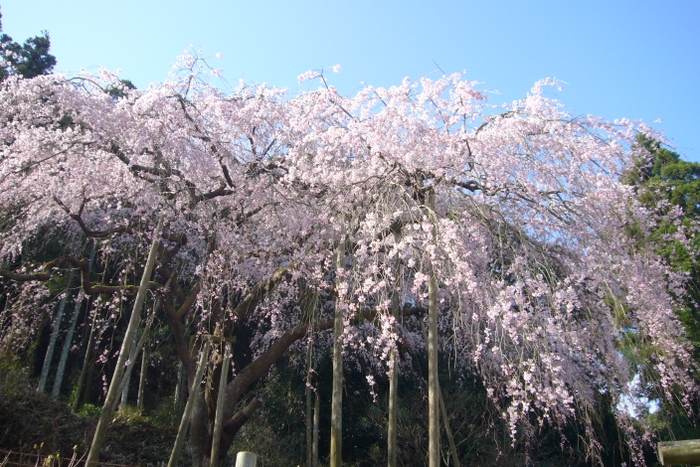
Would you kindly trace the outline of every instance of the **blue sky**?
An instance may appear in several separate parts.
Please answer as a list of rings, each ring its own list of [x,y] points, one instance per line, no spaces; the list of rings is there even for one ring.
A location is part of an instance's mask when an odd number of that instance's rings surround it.
[[[494,103],[522,98],[536,80],[553,76],[565,82],[564,90],[555,94],[575,114],[592,114],[610,118],[644,119],[666,133],[676,151],[689,160],[700,161],[700,0],[621,0],[555,1],[543,0],[381,1],[262,0],[202,1],[0,0],[4,32],[20,42],[47,29],[51,35],[52,51],[59,61],[55,71],[76,72],[83,68],[96,71],[99,66],[122,70],[121,76],[132,80],[140,89],[166,78],[174,58],[190,45],[203,48],[213,66],[224,69],[224,77],[235,85],[239,78],[298,90],[297,76],[308,70],[342,64],[341,73],[328,76],[342,94],[354,94],[364,81],[375,86],[398,85],[403,78],[439,77],[442,72],[466,71],[466,78],[483,82],[481,88],[501,92],[491,96]],[[223,58],[212,58],[221,51]]]

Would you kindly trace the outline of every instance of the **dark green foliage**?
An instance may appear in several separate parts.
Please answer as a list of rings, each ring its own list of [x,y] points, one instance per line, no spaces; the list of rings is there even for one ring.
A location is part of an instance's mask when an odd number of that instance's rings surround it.
[[[687,293],[684,299],[685,306],[678,314],[696,351],[696,359],[700,360],[700,313],[697,308],[700,301],[700,235],[696,234],[700,219],[700,164],[682,160],[680,155],[663,147],[660,142],[640,133],[637,138],[638,147],[644,150],[636,165],[624,175],[624,182],[634,186],[638,194],[638,199],[650,209],[658,219],[658,228],[647,241],[653,242],[658,253],[664,257],[674,269],[688,274]],[[679,214],[674,215],[672,210],[679,208],[683,211]],[[682,238],[671,238],[678,235],[681,229],[683,233]]]
[[[676,206],[682,207],[687,217],[697,217],[700,212],[700,164],[682,160],[679,154],[661,146],[659,141],[649,138],[643,134],[637,136],[637,144],[646,150],[647,154],[640,158],[636,166],[626,174],[626,181],[630,184],[639,187],[639,199],[650,207],[655,206],[660,199],[666,199]]]
[[[0,75],[0,82],[12,75],[18,75],[24,78],[31,78],[51,72],[56,63],[56,59],[53,55],[49,54],[50,44],[50,39],[47,32],[43,30],[43,35],[27,39],[23,44],[16,43],[8,34],[0,34]],[[0,33],[2,33],[2,16],[0,12]]]

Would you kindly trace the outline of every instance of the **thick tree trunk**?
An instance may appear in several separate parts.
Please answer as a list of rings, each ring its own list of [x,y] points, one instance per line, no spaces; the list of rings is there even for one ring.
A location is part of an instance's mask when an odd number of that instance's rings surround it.
[[[342,335],[343,333],[343,312],[339,297],[336,302],[334,325],[333,368],[331,419],[330,460],[330,467],[340,467],[342,463],[342,399],[343,377]],[[336,287],[338,290],[341,280],[341,272],[345,255],[345,241],[343,238],[338,247],[338,251],[336,257]]]
[[[261,403],[256,398],[243,410],[236,413],[235,408],[253,384],[266,376],[272,366],[288,349],[293,343],[307,335],[308,331],[308,323],[304,322],[282,334],[266,351],[237,373],[235,377],[229,384],[227,390],[224,415],[225,419],[229,417],[224,426],[220,444],[222,452],[227,452],[240,428]],[[201,398],[195,408],[192,416],[190,428],[190,444],[192,448],[192,459],[195,467],[202,467],[207,465],[210,452],[206,447],[212,445],[208,425],[209,420],[206,405]],[[172,319],[176,317],[172,308],[165,307],[172,324],[181,360],[190,358],[183,339],[177,335],[183,332],[181,324]],[[262,294],[272,289],[283,273],[279,270],[272,277],[260,282],[264,287],[256,286],[251,294],[256,293]],[[312,328],[317,332],[333,328],[335,324],[335,318],[315,323]],[[194,380],[196,365],[185,365],[190,383]],[[358,313],[355,320],[373,319],[374,313]],[[409,314],[418,310],[414,308]],[[254,301],[250,299],[247,303]]]
[[[100,452],[108,426],[113,417],[115,408],[132,342],[135,337],[140,320],[140,315],[153,269],[155,265],[159,242],[165,217],[161,216],[156,231],[144,272],[141,281],[127,329],[121,345],[120,352],[113,375],[88,455],[86,462],[87,467],[93,466],[99,459]]]
[[[46,384],[59,332],[67,299],[73,276],[73,270],[71,269],[68,275],[66,288],[59,303],[56,314],[53,320],[52,327],[52,332],[50,338],[49,345],[46,352],[38,386],[37,391],[41,393],[45,391]]]

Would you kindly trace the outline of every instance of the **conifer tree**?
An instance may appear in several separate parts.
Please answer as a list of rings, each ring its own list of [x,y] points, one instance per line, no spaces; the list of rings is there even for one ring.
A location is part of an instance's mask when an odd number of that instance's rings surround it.
[[[2,15],[0,12],[0,82],[13,75],[18,75],[24,78],[31,78],[41,75],[50,74],[56,63],[56,59],[53,55],[49,54],[50,44],[50,39],[47,31],[43,31],[42,35],[27,39],[23,44],[16,42],[8,35],[2,33]]]

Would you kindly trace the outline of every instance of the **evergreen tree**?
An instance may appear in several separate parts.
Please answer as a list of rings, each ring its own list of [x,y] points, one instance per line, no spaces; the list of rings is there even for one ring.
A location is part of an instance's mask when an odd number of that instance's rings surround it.
[[[53,55],[49,54],[50,44],[50,39],[47,31],[43,31],[41,36],[37,36],[28,39],[22,44],[15,42],[8,34],[2,34],[2,15],[0,12],[0,82],[12,75],[19,75],[25,78],[32,78],[39,75],[49,74],[52,70],[56,63],[56,59]]]
[[[661,142],[640,133],[637,137],[638,148],[643,150],[634,168],[626,173],[625,181],[636,188],[639,200],[649,209],[655,212],[659,218],[658,228],[649,240],[656,244],[656,249],[669,263],[675,269],[689,274],[685,307],[678,313],[696,350],[696,359],[700,359],[700,313],[698,306],[700,299],[700,238],[695,234],[700,217],[700,163],[682,160],[679,154],[663,147]]]

